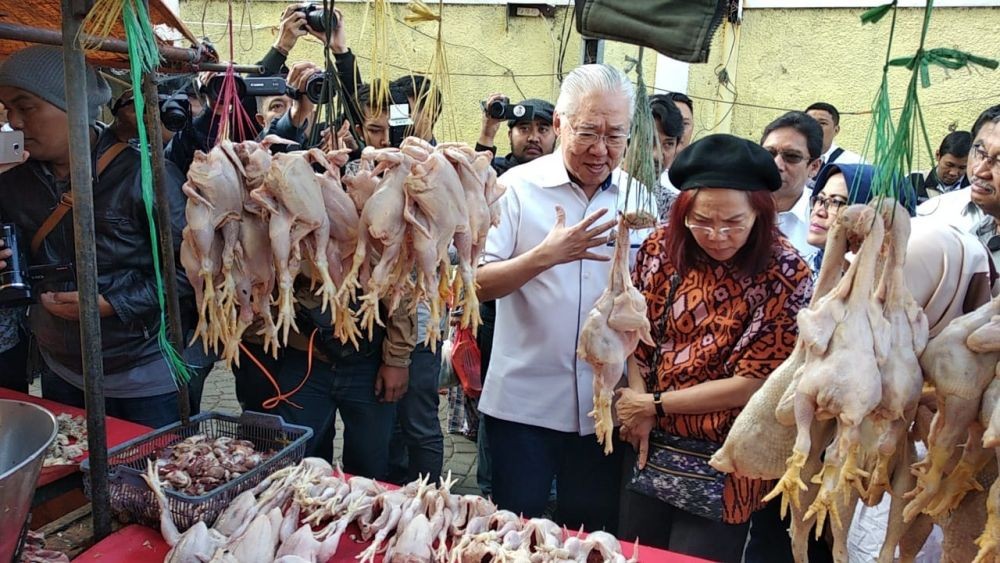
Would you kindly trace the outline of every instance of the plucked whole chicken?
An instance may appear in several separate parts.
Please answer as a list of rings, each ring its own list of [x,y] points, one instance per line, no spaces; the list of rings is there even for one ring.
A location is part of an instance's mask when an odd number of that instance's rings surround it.
[[[369,542],[356,559],[368,563],[380,556],[385,563],[482,562],[487,555],[498,561],[522,561],[527,563],[612,561],[618,563],[637,562],[638,545],[631,559],[626,560],[619,541],[609,533],[595,532],[585,537],[572,534],[547,519],[524,520],[512,512],[499,510],[488,499],[473,495],[455,495],[450,490],[457,481],[447,476],[436,486],[425,478],[391,490],[370,479],[355,476],[349,478],[320,458],[306,458],[300,464],[275,471],[253,489],[244,492],[235,498],[211,527],[200,521],[182,533],[176,529],[156,468],[151,464],[145,478],[158,502],[161,533],[171,548],[165,560],[174,563],[219,562],[248,562],[325,563],[335,556],[342,541]],[[357,526],[357,533],[344,534],[351,525]]]
[[[837,436],[828,448],[822,473],[818,477],[823,487],[809,512],[819,515],[818,528],[822,527],[827,512],[834,511],[833,524],[840,525],[834,492],[843,492],[859,479],[858,464],[862,421],[881,401],[881,386],[878,374],[888,352],[888,326],[873,298],[877,257],[883,241],[884,226],[870,206],[856,205],[843,209],[836,222],[864,238],[857,257],[841,281],[820,301],[815,309],[804,309],[798,314],[800,337],[806,348],[806,360],[801,368],[795,392],[796,439],[786,472],[768,498],[788,494],[793,504],[799,506],[799,492],[808,489],[799,475],[811,451],[811,428],[814,420],[836,418],[838,423]]]
[[[296,326],[296,288],[312,286],[322,311],[330,307],[334,336],[357,347],[363,331],[372,337],[374,324],[383,324],[382,316],[405,306],[410,313],[419,301],[427,303],[432,313],[426,342],[433,347],[440,338],[440,322],[447,307],[462,307],[461,326],[478,326],[478,301],[475,296],[475,270],[489,227],[499,221],[497,201],[504,191],[490,165],[490,152],[477,153],[465,145],[449,143],[434,147],[416,137],[404,140],[401,149],[365,149],[357,166],[347,165],[348,174],[340,173],[349,158],[346,150],[324,153],[316,149],[271,155],[270,146],[290,142],[270,135],[264,141],[222,142],[207,153],[197,152],[186,184],[188,225],[183,234],[180,258],[195,291],[200,316],[194,340],[202,340],[205,350],[222,351],[222,359],[239,365],[241,340],[246,336],[260,339],[266,352],[276,355]],[[457,276],[452,270],[448,249],[457,248]],[[358,311],[352,310],[351,301],[360,297]]]
[[[577,355],[593,367],[594,409],[589,415],[595,419],[595,428],[598,442],[604,445],[605,455],[613,452],[613,439],[614,423],[611,410],[612,395],[623,375],[627,359],[634,351],[640,341],[653,346],[645,299],[632,283],[629,267],[629,252],[630,246],[629,231],[631,223],[625,214],[621,214],[618,221],[614,253],[608,288],[601,295],[588,315],[579,336]]]

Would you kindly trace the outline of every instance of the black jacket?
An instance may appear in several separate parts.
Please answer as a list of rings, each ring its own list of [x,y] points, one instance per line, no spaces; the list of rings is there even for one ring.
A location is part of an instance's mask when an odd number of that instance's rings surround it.
[[[101,319],[101,338],[105,373],[114,374],[157,360],[160,356],[157,336],[160,315],[154,275],[150,231],[141,191],[139,149],[130,146],[115,158],[94,183],[95,237],[99,292],[112,306],[117,314]],[[18,224],[26,246],[60,200],[62,194],[70,189],[69,180],[58,181],[42,163],[31,160],[0,175],[0,212],[5,220]],[[29,318],[31,329],[41,349],[67,368],[82,374],[80,329],[78,321],[68,321],[52,315],[40,305],[31,307]],[[45,239],[37,255],[29,257],[31,264],[62,264],[76,261],[72,215],[68,213]],[[186,200],[180,188],[184,180],[177,168],[168,163],[167,171],[174,249],[179,253]],[[107,128],[98,125],[99,136],[92,152],[92,166],[96,173],[96,159],[117,141]],[[191,287],[182,270],[177,275],[182,306],[191,307]],[[45,287],[46,291],[75,291],[75,281],[59,287]]]

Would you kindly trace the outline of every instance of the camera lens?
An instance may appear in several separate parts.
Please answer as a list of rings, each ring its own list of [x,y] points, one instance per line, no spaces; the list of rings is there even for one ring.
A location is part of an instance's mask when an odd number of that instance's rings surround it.
[[[167,130],[175,132],[181,131],[186,126],[190,119],[190,105],[185,95],[179,95],[176,97],[165,97],[161,99],[159,107],[161,120],[163,125]]]
[[[329,101],[330,97],[329,87],[324,100],[323,92],[322,92],[324,84],[324,74],[318,73],[312,76],[306,81],[305,94],[314,104],[325,103]]]
[[[327,14],[324,9],[314,5],[309,5],[306,11],[306,21],[308,26],[314,31],[320,33],[324,33],[328,30],[326,26],[327,20]],[[335,13],[329,13],[330,30],[337,30],[338,24]]]
[[[500,100],[496,100],[488,104],[487,110],[488,116],[494,119],[501,119],[504,117],[506,110],[506,103]]]

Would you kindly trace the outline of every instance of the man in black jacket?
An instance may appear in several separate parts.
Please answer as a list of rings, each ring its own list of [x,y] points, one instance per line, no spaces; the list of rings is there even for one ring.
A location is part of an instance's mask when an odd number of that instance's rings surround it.
[[[477,151],[491,151],[495,157],[492,164],[498,175],[501,175],[511,168],[553,152],[557,136],[552,126],[554,107],[550,102],[539,99],[527,99],[517,104],[534,109],[532,115],[507,121],[511,152],[503,157],[496,156],[496,149],[494,140],[500,125],[505,120],[491,118],[484,109],[480,136],[475,147]],[[506,100],[505,96],[497,93],[490,96],[486,102],[487,107],[495,101]]]
[[[90,111],[96,254],[107,414],[157,428],[178,419],[177,390],[157,341],[160,319],[149,225],[142,196],[139,152],[133,145],[121,144],[105,126],[97,122],[100,109],[110,98],[109,87],[93,68],[88,66],[86,87]],[[0,173],[0,215],[20,228],[25,246],[33,239],[70,189],[69,121],[66,112],[63,57],[60,48],[36,46],[12,54],[0,67],[0,99],[7,108],[11,127],[24,132],[26,161]],[[42,392],[45,397],[65,404],[84,406],[78,295],[72,282],[56,287],[46,286],[29,313],[30,329],[36,339],[42,360]],[[67,212],[44,237],[29,259],[32,264],[63,264],[75,261],[72,217]],[[184,220],[185,199],[180,189],[184,178],[174,166],[167,166],[167,192],[170,199],[174,248],[179,249]],[[182,272],[177,272],[182,301],[190,304],[191,288]],[[0,261],[10,257],[10,249],[0,251]]]

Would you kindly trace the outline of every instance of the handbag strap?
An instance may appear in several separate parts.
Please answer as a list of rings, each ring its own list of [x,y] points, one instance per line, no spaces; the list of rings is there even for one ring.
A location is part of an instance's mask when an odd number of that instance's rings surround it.
[[[653,380],[658,383],[659,379],[659,369],[662,352],[661,351],[666,335],[666,321],[677,290],[682,280],[681,276],[675,272],[669,277],[669,288],[667,298],[665,302],[666,308],[658,321],[653,355],[651,363],[651,367],[655,376]],[[655,385],[648,378],[646,382],[647,388],[647,392],[651,393],[657,390]]]
[[[33,255],[37,253],[45,239],[63,219],[73,206],[73,198],[71,190],[63,193],[57,206],[45,220],[32,238],[30,244],[30,250]],[[104,171],[119,154],[128,147],[128,143],[118,143],[114,144],[105,151],[98,160],[96,166],[96,176],[100,176]]]

